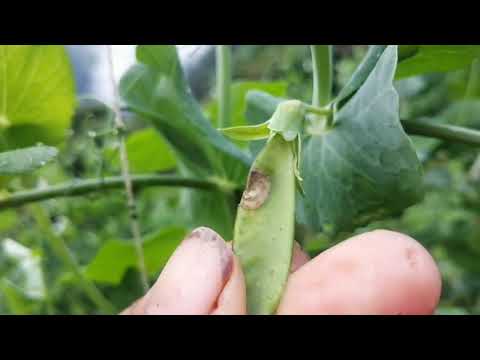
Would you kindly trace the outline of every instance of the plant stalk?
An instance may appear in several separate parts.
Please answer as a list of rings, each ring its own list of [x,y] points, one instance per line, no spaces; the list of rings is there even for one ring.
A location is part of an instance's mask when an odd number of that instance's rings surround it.
[[[408,134],[440,139],[441,140],[455,142],[480,147],[480,131],[472,129],[450,125],[433,124],[416,120],[402,120],[401,122],[405,130]]]
[[[313,76],[313,96],[312,105],[318,107],[323,107],[328,105],[331,100],[333,87],[333,54],[332,45],[311,45]]]
[[[19,207],[31,203],[57,198],[72,197],[79,196],[102,191],[118,189],[124,187],[124,180],[122,176],[97,179],[78,180],[44,189],[18,192],[0,200],[0,211],[6,209]],[[137,175],[130,177],[134,191],[140,190],[147,187],[161,186],[170,187],[185,187],[203,190],[229,192],[235,189],[228,189],[224,186],[216,183],[213,181],[182,178],[177,176],[163,175]]]
[[[107,45],[107,49],[110,72],[110,76],[112,84],[112,89],[114,97],[113,104],[113,110],[115,114],[115,121],[118,137],[119,148],[122,173],[124,180],[128,208],[129,212],[131,232],[133,237],[136,251],[138,258],[138,262],[140,277],[145,293],[149,290],[148,274],[146,268],[139,221],[139,216],[130,176],[128,155],[126,146],[125,133],[125,125],[123,121],[120,106],[120,97],[118,93],[117,85],[115,79],[112,45]]]

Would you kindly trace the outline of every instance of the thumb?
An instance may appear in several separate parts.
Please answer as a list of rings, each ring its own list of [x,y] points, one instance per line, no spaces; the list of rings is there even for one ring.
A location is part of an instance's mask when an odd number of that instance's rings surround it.
[[[238,261],[235,257],[229,245],[216,233],[212,230],[207,228],[199,228],[192,232],[175,251],[156,282],[146,295],[121,314],[128,315],[196,315],[221,314],[238,315],[246,313],[246,302],[244,278]]]

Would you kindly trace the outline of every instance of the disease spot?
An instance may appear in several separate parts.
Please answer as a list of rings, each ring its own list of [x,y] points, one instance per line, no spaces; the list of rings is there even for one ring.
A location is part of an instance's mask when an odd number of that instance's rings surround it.
[[[256,170],[253,170],[250,174],[247,187],[243,195],[241,203],[242,208],[249,210],[254,210],[260,208],[264,203],[268,197],[270,192],[270,180],[267,176]]]

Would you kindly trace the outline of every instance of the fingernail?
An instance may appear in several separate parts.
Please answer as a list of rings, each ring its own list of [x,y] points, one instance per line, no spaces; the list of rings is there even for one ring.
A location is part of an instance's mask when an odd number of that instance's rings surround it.
[[[195,230],[185,239],[172,256],[156,283],[147,295],[145,310],[146,314],[207,314],[215,304],[218,297],[231,275],[233,268],[233,253],[226,243],[217,233],[210,229],[201,227]]]

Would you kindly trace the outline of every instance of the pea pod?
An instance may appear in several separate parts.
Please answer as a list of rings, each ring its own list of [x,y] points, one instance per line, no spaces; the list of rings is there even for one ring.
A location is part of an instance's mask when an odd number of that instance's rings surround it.
[[[291,144],[280,135],[276,133],[269,141],[254,163],[248,179],[248,183],[239,207],[235,225],[233,246],[236,254],[240,259],[246,280],[247,290],[248,310],[249,314],[272,314],[276,309],[280,300],[289,272],[292,256],[294,236],[295,182],[295,161]]]
[[[289,101],[279,105],[278,109],[270,120],[262,126],[248,128],[226,129],[224,133],[245,139],[246,134],[254,140],[265,134],[266,126],[270,131],[267,143],[254,162],[250,171],[246,188],[239,206],[235,225],[233,247],[236,254],[239,258],[246,278],[248,310],[249,314],[267,315],[275,312],[281,299],[289,273],[293,252],[295,217],[295,202],[296,186],[299,182],[298,165],[298,156],[301,126],[303,126],[304,110],[302,103],[295,101]]]

